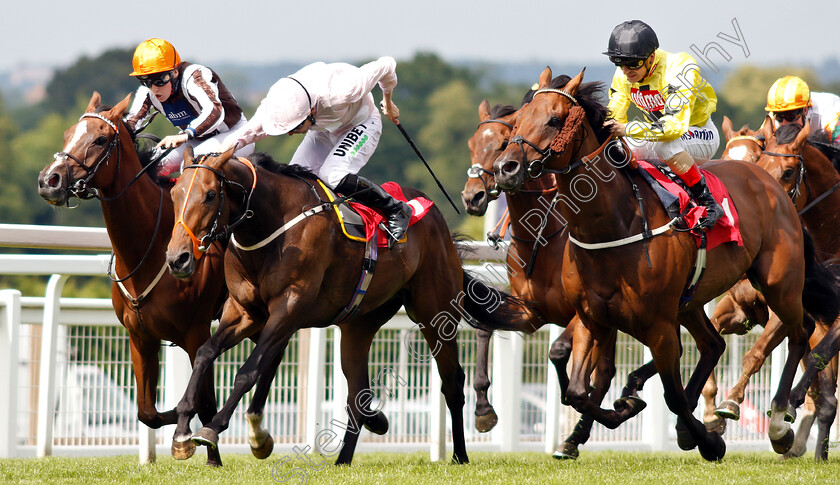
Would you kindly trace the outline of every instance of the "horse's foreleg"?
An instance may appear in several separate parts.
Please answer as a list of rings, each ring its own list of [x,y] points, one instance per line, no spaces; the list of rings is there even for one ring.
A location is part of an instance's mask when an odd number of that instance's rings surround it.
[[[604,352],[596,364],[595,370],[593,374],[594,387],[589,397],[593,403],[600,406],[609,389],[612,380],[616,371],[614,358],[615,352],[615,332],[606,346],[613,348]],[[588,415],[581,415],[572,432],[553,454],[554,458],[565,459],[569,458],[576,459],[579,454],[578,448],[587,442],[590,437],[594,419]],[[618,400],[615,407],[619,407],[623,401]]]
[[[447,407],[450,413],[453,448],[452,462],[460,464],[469,463],[465,442],[463,415],[463,409],[465,401],[464,388],[465,374],[459,360],[456,336],[441,336],[439,330],[429,325],[425,325],[422,331],[431,349],[438,349],[434,356],[442,382],[441,391],[444,395]],[[512,338],[519,338],[517,335]]]
[[[715,402],[718,390],[715,373],[711,373],[702,390],[702,394],[704,401],[704,405],[703,420],[708,430],[717,432],[722,435],[726,429],[726,420],[715,413],[716,407]]]
[[[677,417],[677,433],[688,433],[704,459],[711,461],[720,460],[725,454],[726,447],[720,435],[708,432],[703,424],[693,416],[693,408],[681,382],[679,365],[680,351],[679,331],[675,326],[669,327],[667,320],[652,324],[646,338],[663,385],[666,403],[668,407]],[[685,437],[680,447],[684,447],[687,441]]]
[[[787,329],[775,314],[771,315],[760,336],[753,346],[745,355],[742,362],[742,372],[737,382],[729,391],[726,399],[719,404],[714,413],[723,418],[736,420],[740,419],[740,404],[744,402],[745,390],[750,378],[761,368],[767,357],[784,339],[787,335]]]
[[[836,416],[838,403],[836,396],[838,361],[837,357],[834,357],[826,368],[820,372],[817,380],[819,392],[816,408],[816,414],[818,425],[818,429],[817,444],[815,452],[815,459],[818,461],[824,461],[828,459],[828,455],[830,435],[830,428]]]
[[[808,350],[808,335],[805,330],[806,327],[813,328],[813,320],[810,325],[792,325],[788,327],[788,346],[789,352],[780,377],[778,389],[770,405],[771,414],[768,429],[768,435],[774,450],[778,453],[782,454],[788,451],[793,443],[794,433],[787,421],[792,419],[790,408],[791,387],[797,369],[797,365]],[[806,313],[803,318],[811,319]]]
[[[492,332],[484,330],[478,329],[476,331],[477,348],[476,353],[476,366],[474,382],[474,388],[476,393],[475,426],[478,431],[485,434],[494,428],[498,421],[498,417],[494,409],[487,396],[488,390],[491,384],[489,377],[488,366],[489,354]]]
[[[551,345],[549,351],[549,359],[554,366],[558,376],[562,404],[569,405],[567,395],[570,379],[567,370],[567,366],[572,354],[573,344],[573,336],[576,326],[580,324],[579,318],[575,317],[564,330],[561,334]]]
[[[214,371],[211,365],[205,374],[198,396],[197,413],[202,423],[208,423],[217,412],[217,406],[214,382]],[[193,365],[197,354],[201,345],[210,338],[210,330],[208,325],[203,333],[190,333],[186,342],[186,350]],[[173,455],[178,455],[182,458],[194,454],[195,445],[187,439],[186,441],[177,442],[173,440],[171,451]],[[218,449],[207,448],[207,466],[222,466],[220,454]]]
[[[156,399],[159,374],[159,364],[160,341],[152,338],[148,338],[130,333],[129,338],[133,369],[136,381],[138,412],[138,419],[147,426],[157,430],[161,426],[175,423],[176,416],[174,411],[159,413],[156,408]]]

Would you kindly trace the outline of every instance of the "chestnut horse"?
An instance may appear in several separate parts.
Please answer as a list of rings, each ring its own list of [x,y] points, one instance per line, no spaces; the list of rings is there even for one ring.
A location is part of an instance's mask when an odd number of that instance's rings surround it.
[[[210,337],[210,321],[219,315],[227,293],[223,280],[223,247],[213,245],[196,269],[196,277],[188,281],[175,278],[166,271],[165,251],[174,221],[169,189],[156,184],[142,166],[129,131],[120,120],[129,105],[130,95],[112,108],[100,106],[100,94],[94,93],[81,120],[65,132],[63,149],[38,177],[39,194],[52,205],[67,205],[72,197],[89,198],[93,195],[99,199],[114,254],[112,300],[117,317],[128,332],[136,385],[139,420],[153,429],[177,422],[175,409],[158,413],[155,402],[159,373],[161,341],[169,341],[184,349],[192,362],[200,345]],[[199,416],[205,423],[217,413],[212,372],[202,381]],[[222,465],[217,450],[208,450],[208,465]]]
[[[573,334],[573,367],[567,395],[576,410],[592,414],[597,421],[614,426],[626,419],[626,410],[605,410],[592,403],[588,395],[588,377],[611,335],[618,328],[649,347],[663,384],[666,403],[677,416],[678,442],[684,450],[697,446],[705,460],[719,460],[725,455],[725,444],[719,434],[709,431],[692,415],[702,389],[724,349],[724,342],[703,311],[703,305],[733,285],[746,272],[762,289],[767,302],[788,329],[789,353],[771,409],[769,436],[776,452],[784,453],[792,446],[793,432],[785,418],[797,363],[807,350],[807,339],[815,324],[803,309],[803,303],[812,315],[834,319],[839,312],[832,278],[815,257],[793,206],[779,185],[764,171],[752,164],[726,161],[703,166],[724,182],[739,212],[743,246],[727,243],[708,251],[708,264],[691,300],[681,307],[683,289],[693,274],[698,245],[693,234],[677,230],[652,190],[635,171],[620,169],[632,162],[628,148],[601,126],[608,112],[596,99],[574,98],[583,78],[583,70],[562,89],[551,86],[551,70],[546,67],[533,100],[520,111],[514,138],[494,164],[495,181],[505,190],[518,190],[526,178],[553,173],[561,194],[568,198],[559,211],[569,223],[569,242],[558,264],[563,266],[563,285],[582,322]],[[684,389],[680,375],[680,323],[691,331],[700,352],[699,361]],[[596,123],[591,124],[586,114],[598,112]]]
[[[527,181],[516,193],[506,193],[510,214],[511,240],[507,253],[506,264],[512,294],[531,302],[535,310],[549,321],[566,329],[552,345],[549,354],[561,381],[561,393],[565,393],[568,380],[566,369],[572,344],[571,336],[578,321],[574,309],[566,296],[561,279],[562,272],[557,270],[554,255],[561,254],[569,238],[563,222],[553,210],[552,201],[558,191],[549,177]],[[514,107],[497,105],[491,109],[485,99],[479,107],[479,127],[469,141],[471,167],[468,171],[469,177],[462,192],[462,200],[469,215],[484,216],[489,202],[499,196],[492,170],[494,161],[507,145],[518,113]],[[553,456],[562,459],[576,459],[579,455],[578,447],[589,439],[594,419],[583,414],[572,432],[554,452]],[[599,404],[609,389],[609,385],[615,373],[614,352],[608,352],[596,367],[595,384],[592,397]],[[633,373],[623,393],[622,401],[640,411],[644,408],[644,402],[634,397],[643,382],[655,373],[655,368],[650,364]],[[477,378],[476,427],[492,416],[495,425],[496,415],[486,398],[486,391],[491,382],[486,379],[481,381]],[[543,325],[538,322],[523,322],[526,326],[516,330],[530,334]],[[476,376],[487,376],[486,357],[477,361]],[[479,352],[488,346],[479,346]]]
[[[301,328],[330,326],[354,297],[362,269],[373,267],[363,245],[344,237],[324,191],[313,174],[299,167],[280,165],[268,159],[256,167],[247,160],[232,157],[232,151],[195,158],[187,150],[183,175],[172,189],[178,220],[166,253],[171,273],[184,279],[193,273],[201,241],[232,237],[225,258],[226,282],[231,295],[224,307],[218,331],[199,350],[187,391],[177,407],[179,418],[175,439],[215,447],[220,433],[228,427],[230,417],[242,396],[257,384],[246,417],[258,428],[268,389],[291,336]],[[375,272],[356,312],[342,322],[342,367],[348,382],[348,408],[351,423],[363,424],[382,434],[388,429],[383,413],[369,410],[368,350],[375,333],[404,305],[409,318],[417,322],[434,355],[443,384],[442,389],[451,416],[454,462],[467,463],[463,425],[464,386],[465,376],[459,362],[455,331],[460,314],[491,324],[521,316],[535,318],[519,301],[485,286],[462,271],[461,261],[441,212],[433,205],[425,216],[409,229],[407,242],[379,253]],[[231,395],[215,417],[192,437],[189,429],[198,384],[217,356],[240,340],[259,332],[255,348],[236,375]],[[350,464],[358,437],[358,426],[348,426],[336,464]],[[404,190],[409,199],[423,196],[417,189]],[[262,439],[267,432],[259,428],[256,434]]]

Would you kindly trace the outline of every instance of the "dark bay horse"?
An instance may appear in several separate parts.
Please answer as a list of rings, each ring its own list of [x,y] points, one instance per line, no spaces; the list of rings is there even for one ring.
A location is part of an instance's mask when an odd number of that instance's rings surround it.
[[[185,173],[172,190],[178,222],[166,254],[171,273],[183,278],[192,275],[201,241],[232,237],[225,258],[226,281],[230,293],[217,331],[199,350],[188,389],[177,408],[179,416],[175,439],[215,447],[241,397],[257,384],[246,417],[258,428],[270,384],[291,336],[301,328],[330,326],[354,295],[363,267],[369,267],[363,245],[344,237],[324,191],[313,174],[296,166],[283,166],[269,160],[256,167],[245,159],[231,158],[233,151],[194,159],[189,149],[185,157]],[[357,312],[342,323],[342,367],[348,382],[348,409],[351,423],[364,424],[380,434],[385,432],[388,424],[381,412],[369,409],[368,351],[375,332],[404,305],[408,316],[419,325],[433,352],[443,384],[442,389],[451,417],[455,462],[467,463],[463,425],[464,386],[465,376],[458,359],[456,331],[460,314],[495,325],[499,319],[534,318],[529,310],[517,300],[487,287],[465,273],[442,214],[432,205],[425,217],[409,228],[407,242],[379,254],[376,269]],[[231,395],[214,419],[192,437],[188,425],[195,411],[195,395],[203,374],[218,355],[242,339],[258,334],[255,348],[236,375]],[[358,437],[358,426],[348,426],[336,464],[350,464]],[[415,189],[405,189],[409,199],[423,195]],[[268,432],[259,428],[257,435],[264,437]]]
[[[227,294],[223,279],[223,248],[216,244],[207,251],[207,255],[196,268],[196,277],[188,281],[175,278],[166,271],[165,251],[174,221],[169,189],[158,185],[144,172],[130,133],[120,120],[129,104],[130,95],[110,110],[100,106],[100,96],[95,92],[81,120],[65,132],[63,151],[55,155],[55,160],[43,169],[38,178],[39,194],[48,202],[56,206],[66,205],[72,197],[88,198],[94,193],[100,201],[114,256],[113,277],[123,280],[112,285],[112,300],[117,317],[128,332],[137,390],[138,418],[149,427],[156,428],[177,422],[175,409],[158,413],[155,402],[159,372],[159,356],[162,340],[172,342],[185,350],[193,362],[199,346],[209,338],[211,320],[219,314]],[[201,383],[199,417],[206,422],[217,412],[212,372]],[[208,450],[208,464],[221,465],[217,450]],[[191,442],[187,447],[194,450]]]
[[[527,181],[518,192],[506,194],[510,216],[511,240],[507,253],[506,264],[512,294],[530,302],[537,313],[549,321],[566,329],[552,345],[549,354],[561,381],[561,392],[565,392],[568,379],[566,369],[572,345],[571,336],[575,326],[579,321],[562,285],[562,272],[556,268],[555,255],[562,252],[568,241],[568,233],[563,222],[553,210],[554,198],[558,193],[552,179],[546,177]],[[492,170],[493,162],[509,143],[510,135],[516,122],[517,110],[511,106],[496,105],[491,109],[485,99],[479,107],[479,127],[468,143],[471,160],[468,179],[462,192],[462,199],[469,215],[484,216],[488,203],[499,196]],[[583,414],[572,432],[554,452],[556,458],[578,458],[578,447],[589,439],[594,419]],[[608,353],[596,366],[592,399],[599,403],[609,390],[609,385],[615,373],[614,353]],[[634,396],[644,381],[656,371],[652,364],[632,374],[620,405],[632,406],[640,412],[644,407],[644,402]],[[476,406],[477,426],[480,418],[487,415],[496,416],[486,399],[486,391],[491,382],[485,379],[483,390]],[[526,326],[516,329],[528,335],[543,325],[539,322],[522,322]],[[485,358],[477,361],[476,375],[487,375]],[[635,377],[647,371],[647,377]],[[475,388],[479,391],[479,379]]]
[[[724,349],[725,343],[703,312],[703,304],[725,291],[746,273],[762,288],[766,301],[788,329],[789,353],[771,409],[769,436],[776,452],[783,453],[791,447],[794,433],[784,418],[791,402],[790,390],[798,362],[807,350],[807,339],[815,324],[805,312],[833,320],[839,311],[832,277],[818,261],[793,206],[779,185],[764,171],[754,165],[741,162],[706,163],[704,167],[724,182],[740,214],[740,228],[744,245],[723,244],[708,252],[706,271],[691,300],[680,309],[682,291],[694,272],[697,244],[693,235],[676,229],[649,186],[634,171],[619,169],[633,163],[627,147],[601,126],[608,112],[596,99],[575,98],[583,77],[583,71],[562,89],[550,85],[551,71],[547,67],[540,77],[539,88],[532,101],[521,110],[514,138],[494,164],[495,181],[505,190],[517,191],[527,178],[551,172],[566,199],[559,211],[569,223],[569,242],[557,264],[562,267],[564,289],[582,321],[573,335],[572,373],[567,395],[576,410],[592,414],[598,422],[616,424],[627,418],[624,410],[603,410],[589,400],[587,383],[593,366],[615,329],[621,330],[649,347],[664,387],[666,404],[677,416],[678,437],[684,450],[697,446],[704,459],[717,460],[725,455],[725,444],[719,434],[709,431],[692,415],[702,389]],[[680,323],[690,330],[701,355],[685,389],[680,378]],[[587,116],[593,110],[599,113],[598,122],[591,124]]]

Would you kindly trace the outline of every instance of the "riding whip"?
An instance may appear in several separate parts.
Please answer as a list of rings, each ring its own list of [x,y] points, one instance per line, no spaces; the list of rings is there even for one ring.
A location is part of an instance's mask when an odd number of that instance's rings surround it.
[[[437,177],[436,176],[412,139],[399,122],[395,122],[396,125],[409,144],[428,170],[441,190],[457,213],[460,214],[460,211]]]

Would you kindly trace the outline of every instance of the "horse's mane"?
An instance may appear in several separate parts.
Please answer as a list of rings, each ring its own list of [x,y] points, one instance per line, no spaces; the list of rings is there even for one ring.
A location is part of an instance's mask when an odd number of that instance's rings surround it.
[[[608,108],[600,101],[605,98],[605,84],[599,81],[594,82],[581,83],[576,92],[575,98],[586,113],[587,120],[594,131],[599,144],[604,142],[611,134],[610,130],[603,125],[608,113]],[[553,79],[549,84],[549,88],[556,89],[561,89],[572,79],[566,75],[561,75]]]
[[[308,169],[298,165],[288,164],[283,164],[273,159],[269,154],[262,152],[256,152],[249,158],[254,164],[272,173],[288,176],[297,177],[301,177],[315,180],[318,177]]]
[[[840,173],[840,149],[833,146],[826,133],[822,130],[811,131],[807,140],[809,144],[818,149],[831,162],[835,169]],[[801,131],[802,127],[796,124],[791,123],[782,126],[777,129],[775,134],[778,144],[785,144],[793,142],[796,137]]]
[[[516,112],[518,109],[510,105],[505,105],[497,104],[490,109],[490,119],[496,119],[504,117]]]

